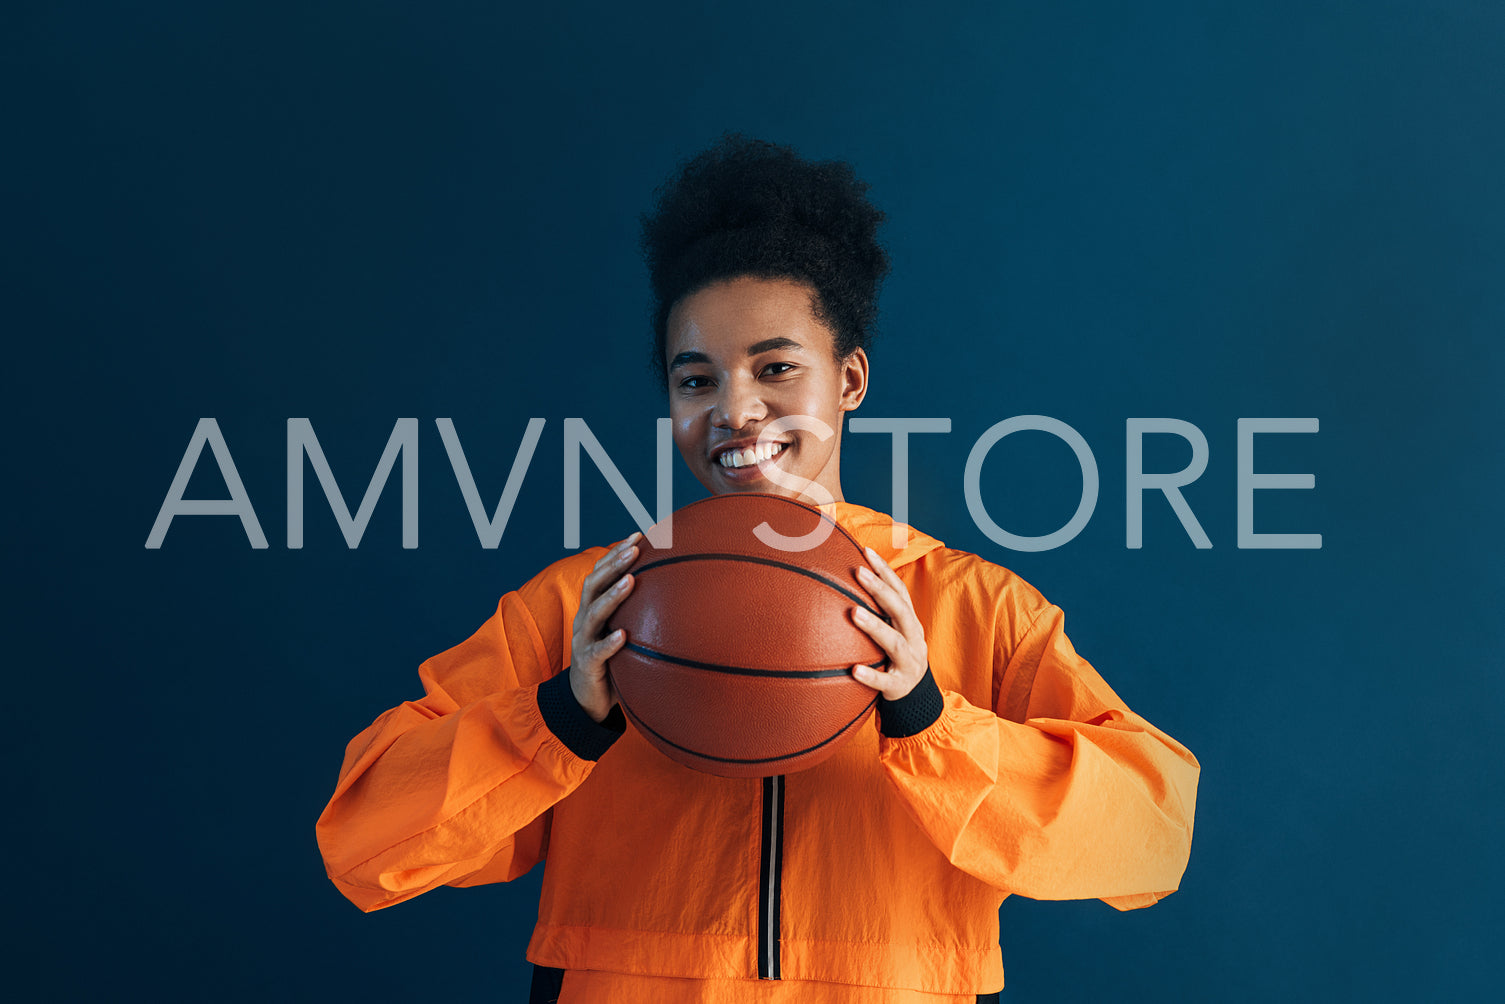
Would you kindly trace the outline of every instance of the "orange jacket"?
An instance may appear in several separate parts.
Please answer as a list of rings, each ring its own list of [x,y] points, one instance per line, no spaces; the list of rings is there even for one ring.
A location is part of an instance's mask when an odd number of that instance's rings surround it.
[[[604,550],[598,547],[564,558],[500,601],[497,612],[469,639],[419,667],[427,696],[386,712],[349,744],[333,798],[317,823],[317,836],[331,880],[363,911],[385,908],[443,884],[463,886],[514,879],[548,856],[538,921],[526,956],[537,964],[569,970],[561,1001],[962,1001],[1003,986],[997,910],[1009,893],[1037,899],[1102,898],[1120,910],[1149,905],[1177,889],[1188,859],[1199,765],[1188,750],[1128,709],[1062,633],[1063,613],[1012,572],[913,531],[902,551],[893,547],[889,516],[838,502],[828,512],[860,542],[877,550],[904,580],[925,629],[932,671],[944,702],[934,723],[908,738],[888,738],[870,724],[824,764],[780,779],[725,779],[695,772],[665,759],[630,727],[621,736],[593,723],[570,701],[577,720],[557,733],[564,670],[583,578]]]

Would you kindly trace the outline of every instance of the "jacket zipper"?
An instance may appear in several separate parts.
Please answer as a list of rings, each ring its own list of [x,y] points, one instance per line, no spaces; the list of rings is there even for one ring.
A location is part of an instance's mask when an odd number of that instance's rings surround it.
[[[783,859],[784,775],[763,778],[758,947],[758,975],[760,979],[780,980],[780,928],[781,875]]]

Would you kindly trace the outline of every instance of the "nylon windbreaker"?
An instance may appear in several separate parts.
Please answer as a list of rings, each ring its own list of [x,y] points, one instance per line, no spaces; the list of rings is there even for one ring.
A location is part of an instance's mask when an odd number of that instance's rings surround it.
[[[806,771],[771,779],[725,779],[670,762],[631,728],[619,734],[590,721],[568,695],[571,627],[584,578],[605,550],[597,547],[562,559],[501,600],[495,613],[469,640],[423,663],[419,672],[426,695],[388,711],[349,743],[333,797],[317,823],[317,835],[329,876],[344,895],[366,912],[390,906],[441,885],[465,886],[514,879],[547,857],[539,916],[526,956],[535,964],[567,970],[562,999],[625,1002],[726,1001],[879,1002],[968,1000],[1003,987],[997,910],[1008,894],[1040,899],[1101,898],[1121,909],[1147,906],[1177,889],[1188,860],[1199,766],[1191,752],[1129,709],[1065,637],[1062,612],[1012,572],[911,530],[904,548],[895,548],[890,517],[846,502],[825,508],[854,538],[886,558],[906,585],[925,631],[937,696],[929,726],[903,739],[882,735],[876,717],[827,761]]]

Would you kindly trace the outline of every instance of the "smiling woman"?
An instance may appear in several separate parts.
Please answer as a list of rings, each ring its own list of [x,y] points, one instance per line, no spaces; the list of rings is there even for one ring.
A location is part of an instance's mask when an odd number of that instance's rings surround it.
[[[1003,984],[997,909],[1010,893],[1041,899],[1100,898],[1121,909],[1150,905],[1177,888],[1188,859],[1199,765],[1188,750],[1130,710],[1065,637],[1062,612],[1011,572],[844,500],[840,471],[842,419],[861,404],[870,378],[868,346],[887,257],[875,236],[882,218],[848,164],[807,162],[787,148],[731,136],[687,163],[668,183],[643,228],[655,300],[654,370],[666,383],[675,441],[686,464],[712,494],[757,491],[816,500],[865,551],[858,578],[883,615],[860,610],[852,618],[886,657],[850,673],[876,694],[877,728],[864,727],[826,761],[788,777],[721,778],[673,763],[624,722],[606,665],[630,640],[606,621],[632,591],[641,534],[560,560],[499,601],[497,612],[474,636],[421,666],[425,698],[392,708],[349,744],[336,790],[316,829],[330,879],[362,910],[383,909],[436,887],[512,880],[547,858],[539,917],[526,955],[536,965],[530,1001],[950,1004],[996,999]]]
[[[826,491],[818,501],[843,500],[840,483],[841,415],[858,408],[867,390],[868,360],[862,347],[837,359],[833,333],[814,313],[815,291],[789,279],[761,279],[746,276],[714,283],[682,299],[668,316],[669,400],[675,443],[690,470],[713,495],[733,491],[760,491],[797,497],[809,483]],[[764,436],[770,424],[794,417],[814,418],[821,424],[807,429],[790,428]]]

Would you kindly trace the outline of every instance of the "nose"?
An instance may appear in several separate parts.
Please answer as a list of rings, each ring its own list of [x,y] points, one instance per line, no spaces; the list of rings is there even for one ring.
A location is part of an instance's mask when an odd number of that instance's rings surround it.
[[[716,427],[737,430],[766,418],[767,410],[756,384],[734,379],[725,384],[717,402],[713,419]]]

